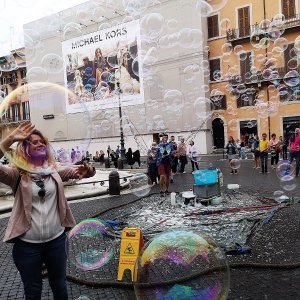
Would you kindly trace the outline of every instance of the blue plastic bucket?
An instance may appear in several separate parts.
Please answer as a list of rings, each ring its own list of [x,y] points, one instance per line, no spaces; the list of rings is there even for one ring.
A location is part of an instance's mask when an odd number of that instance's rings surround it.
[[[193,172],[192,172],[194,179],[196,185],[209,185],[217,183],[217,177],[218,175],[217,170],[197,170]]]

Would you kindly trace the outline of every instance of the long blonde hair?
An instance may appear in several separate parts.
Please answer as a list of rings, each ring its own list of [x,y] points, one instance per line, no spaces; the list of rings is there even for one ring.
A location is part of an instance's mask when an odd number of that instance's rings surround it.
[[[27,140],[21,141],[17,144],[16,149],[11,152],[12,160],[13,164],[21,171],[24,172],[24,170],[28,169],[28,165],[30,164],[30,159],[28,156],[28,145],[29,143],[28,138]],[[48,164],[48,166],[50,166],[56,169],[57,168],[55,159],[53,154],[51,150],[50,149],[50,145],[49,141],[40,131],[35,129],[32,134],[35,134],[39,136],[44,140],[47,150],[47,156],[45,160]]]

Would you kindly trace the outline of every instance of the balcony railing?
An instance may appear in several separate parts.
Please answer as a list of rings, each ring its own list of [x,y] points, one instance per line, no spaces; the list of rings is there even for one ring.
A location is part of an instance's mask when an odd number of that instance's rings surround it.
[[[264,75],[264,71],[269,69],[261,70],[260,70],[254,73],[248,73],[230,77],[228,81],[232,86],[236,86],[240,84],[244,84],[248,85],[253,84],[261,84],[269,82],[273,80],[282,80],[289,71],[290,73],[291,69],[287,67],[289,66],[283,66],[285,67],[275,68],[272,70],[272,74],[269,76]],[[300,75],[300,66],[293,70],[297,71]]]
[[[262,31],[262,35],[264,31],[266,35],[268,32],[269,28],[261,28],[258,23],[255,24],[248,27],[247,27],[235,29],[231,29],[227,30],[227,40],[231,42],[249,38],[253,32],[254,33],[259,29],[263,30]],[[296,29],[300,26],[300,14],[295,14],[294,16],[290,17],[282,22],[283,23],[279,25],[281,30]],[[273,20],[272,18],[271,23]],[[280,19],[279,22],[281,22]],[[275,30],[278,31],[278,29]]]

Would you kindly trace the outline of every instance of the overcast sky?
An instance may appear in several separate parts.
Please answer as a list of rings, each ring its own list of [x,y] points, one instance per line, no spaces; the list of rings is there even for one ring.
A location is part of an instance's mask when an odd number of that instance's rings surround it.
[[[88,0],[0,0],[1,15],[0,20],[0,55],[4,55],[9,54],[10,50],[12,50],[23,46],[23,24],[39,19],[46,16],[87,1]]]

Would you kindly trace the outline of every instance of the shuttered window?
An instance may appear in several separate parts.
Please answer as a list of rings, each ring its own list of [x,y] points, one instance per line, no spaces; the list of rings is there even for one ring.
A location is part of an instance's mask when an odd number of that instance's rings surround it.
[[[244,54],[246,53],[241,54],[240,59],[240,74],[244,83],[245,80],[245,74],[251,71],[252,62],[251,59],[251,52],[247,52],[249,53]],[[246,54],[246,58],[244,57]]]
[[[239,33],[239,37],[249,36],[250,34],[250,10],[249,6],[247,7],[245,7],[238,9],[238,15]]]
[[[286,19],[290,19],[295,18],[296,14],[295,0],[282,0],[282,13],[285,17]]]
[[[219,24],[218,15],[214,15],[207,18],[208,32],[208,38],[212,38],[220,36],[219,35]]]
[[[252,94],[253,93],[247,93],[246,95],[241,93],[237,99],[237,107],[240,108],[240,107],[253,106],[255,105],[256,93]]]
[[[284,61],[286,67],[288,63],[291,58],[292,58],[290,53],[292,48],[294,47],[294,46],[293,42],[292,44],[289,44],[287,48],[284,52]]]
[[[216,71],[220,71],[220,60],[218,57],[217,59],[213,59],[209,61],[210,71],[210,81],[216,81],[214,77],[214,72]]]
[[[22,106],[23,120],[30,120],[30,112],[29,105],[29,101],[24,101],[26,102],[22,102]]]

